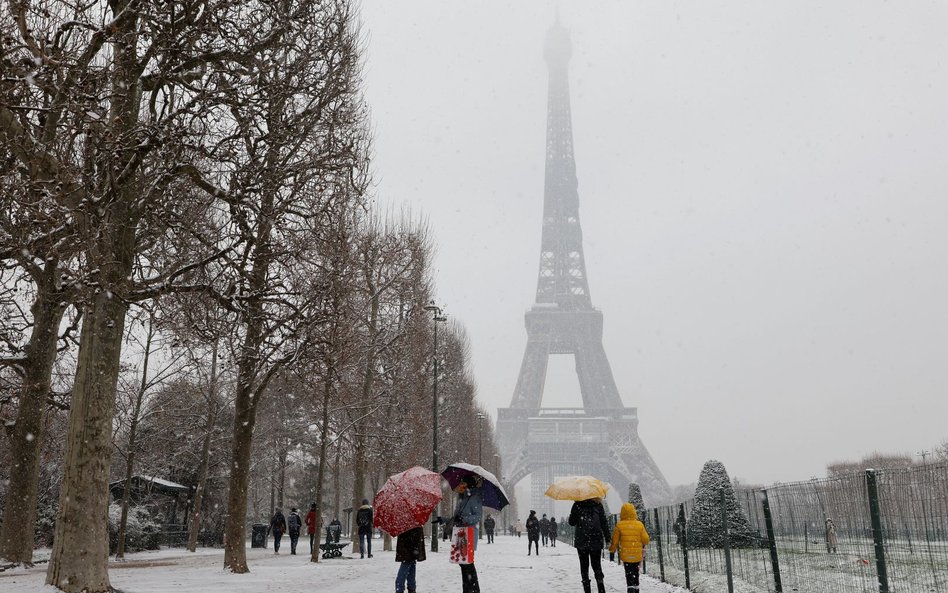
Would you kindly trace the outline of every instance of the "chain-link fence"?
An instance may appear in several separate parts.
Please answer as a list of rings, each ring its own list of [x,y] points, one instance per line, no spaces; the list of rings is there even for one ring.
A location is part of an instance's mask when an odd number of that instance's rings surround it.
[[[723,545],[698,548],[687,541],[693,501],[646,510],[642,518],[653,540],[646,550],[646,566],[648,574],[699,593],[731,591],[753,591],[817,593],[948,593],[948,464],[929,464],[900,470],[867,470],[864,474],[778,485],[760,490],[740,490],[734,493],[756,536],[736,542],[725,536]],[[727,534],[726,520],[722,530]]]

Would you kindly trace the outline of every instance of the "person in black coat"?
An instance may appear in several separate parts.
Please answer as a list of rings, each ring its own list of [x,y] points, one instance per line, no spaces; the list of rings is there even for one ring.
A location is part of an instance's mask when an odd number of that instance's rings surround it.
[[[589,577],[589,568],[591,563],[597,584],[598,593],[605,593],[604,576],[601,565],[601,557],[602,549],[611,542],[611,535],[605,512],[600,499],[589,499],[575,502],[572,507],[568,521],[569,525],[575,526],[574,545],[579,556],[582,582],[584,593],[591,593],[591,585]]]
[[[537,554],[539,556],[539,547],[540,523],[536,516],[536,511],[532,510],[525,524],[528,536],[528,556],[531,556],[531,547],[535,545]]]
[[[494,535],[496,524],[494,518],[489,515],[484,519],[484,526],[487,537],[487,543],[489,544],[493,543],[494,539]]]
[[[360,548],[361,558],[364,558],[367,553],[369,558],[373,558],[371,547],[373,524],[373,509],[369,504],[368,499],[363,499],[362,505],[358,510],[356,516],[356,523],[358,527],[359,544]]]
[[[397,536],[395,561],[401,563],[395,582],[395,593],[404,593],[406,582],[408,593],[416,593],[416,563],[426,560],[424,533],[422,527],[416,527]]]
[[[550,522],[545,513],[539,521],[540,525],[540,532],[543,546],[546,547],[548,543],[549,531],[550,526]]]
[[[280,508],[276,508],[270,522],[270,527],[274,540],[274,554],[279,554],[279,550],[282,536],[287,530],[287,522]]]
[[[290,514],[287,518],[288,532],[290,539],[291,551],[291,555],[296,555],[296,549],[303,522],[298,513],[296,508],[291,508]]]
[[[550,543],[551,547],[555,547],[558,534],[558,525],[555,517],[551,517],[550,522],[549,535]]]

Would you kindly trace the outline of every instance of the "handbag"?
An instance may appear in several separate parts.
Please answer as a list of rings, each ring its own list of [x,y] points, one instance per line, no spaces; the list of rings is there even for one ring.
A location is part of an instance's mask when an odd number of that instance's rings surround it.
[[[449,560],[452,564],[474,564],[475,532],[474,527],[455,527],[452,534],[451,546]]]

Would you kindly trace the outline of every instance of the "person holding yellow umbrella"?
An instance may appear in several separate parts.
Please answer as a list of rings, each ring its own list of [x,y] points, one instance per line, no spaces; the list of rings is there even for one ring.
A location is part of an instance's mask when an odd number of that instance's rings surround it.
[[[589,576],[589,569],[591,564],[597,584],[598,593],[605,593],[604,576],[601,565],[601,556],[603,548],[610,543],[611,534],[602,503],[609,486],[592,476],[572,476],[556,480],[546,491],[546,495],[557,500],[574,500],[567,523],[575,528],[574,545],[579,557],[581,576],[584,593],[591,593],[591,582]]]

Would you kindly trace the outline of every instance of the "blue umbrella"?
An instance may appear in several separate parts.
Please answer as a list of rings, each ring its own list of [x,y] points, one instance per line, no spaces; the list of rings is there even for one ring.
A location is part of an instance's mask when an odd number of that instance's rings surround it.
[[[448,466],[441,474],[453,489],[462,481],[465,476],[475,475],[481,483],[482,504],[498,511],[509,504],[509,499],[500,482],[493,474],[480,466],[464,463],[455,463]]]

